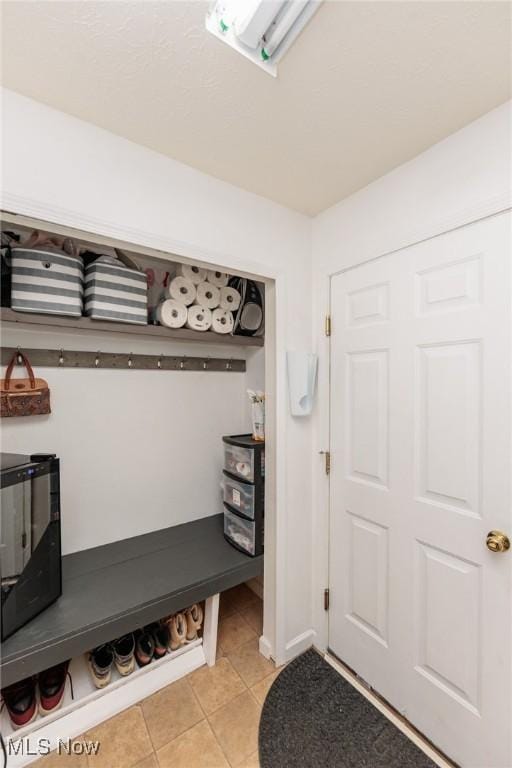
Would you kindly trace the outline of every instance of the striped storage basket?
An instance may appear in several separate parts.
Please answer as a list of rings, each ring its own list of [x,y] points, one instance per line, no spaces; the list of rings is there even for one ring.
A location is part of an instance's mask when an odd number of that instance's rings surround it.
[[[121,264],[114,264],[109,261],[96,261],[86,267],[85,272],[85,314],[94,319],[109,320],[143,325],[147,325],[147,278],[145,273],[127,267]]]
[[[17,311],[77,316],[82,316],[83,298],[83,263],[81,258],[51,249],[18,247],[12,249],[11,255],[12,275],[11,308]]]

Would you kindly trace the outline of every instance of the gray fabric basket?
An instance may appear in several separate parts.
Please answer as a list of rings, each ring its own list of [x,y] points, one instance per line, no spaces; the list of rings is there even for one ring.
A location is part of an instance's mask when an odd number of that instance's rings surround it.
[[[13,248],[11,254],[12,275],[11,308],[17,311],[77,316],[81,316],[83,304],[83,263],[81,258],[44,248]]]
[[[120,264],[116,265],[105,262],[94,262],[86,267],[85,274],[85,314],[94,319],[106,320],[145,325],[147,324],[147,280],[145,272],[134,270]]]

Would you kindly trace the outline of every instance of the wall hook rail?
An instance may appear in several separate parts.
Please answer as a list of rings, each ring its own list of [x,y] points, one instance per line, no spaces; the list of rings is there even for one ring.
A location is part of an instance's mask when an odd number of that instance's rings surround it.
[[[136,370],[164,370],[173,371],[230,372],[238,373],[246,371],[246,361],[242,359],[209,357],[191,357],[183,355],[116,353],[111,352],[53,349],[21,349],[17,347],[1,347],[1,365],[7,365],[14,354],[19,356],[20,352],[24,352],[34,367],[85,368],[97,369]]]

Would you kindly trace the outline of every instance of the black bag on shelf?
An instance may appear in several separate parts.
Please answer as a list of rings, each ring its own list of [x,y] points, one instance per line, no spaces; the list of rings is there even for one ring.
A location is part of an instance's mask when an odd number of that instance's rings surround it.
[[[241,300],[240,307],[235,314],[233,335],[254,336],[262,329],[264,321],[263,302],[257,283],[249,279],[238,277],[232,277],[229,281],[229,286],[238,290],[241,296]]]

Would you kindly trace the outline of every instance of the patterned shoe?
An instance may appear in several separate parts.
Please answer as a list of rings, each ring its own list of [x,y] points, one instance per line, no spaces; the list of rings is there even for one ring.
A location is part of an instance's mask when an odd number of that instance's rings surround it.
[[[9,715],[13,728],[17,729],[29,724],[37,717],[36,687],[34,678],[28,678],[5,688],[1,690],[2,697]]]
[[[203,620],[203,612],[202,608],[199,604],[195,604],[185,611],[185,615],[187,624],[187,631],[186,638],[187,642],[191,642],[197,639],[198,635],[198,630],[201,628]]]
[[[56,710],[62,705],[65,689],[66,678],[68,673],[69,660],[41,672],[38,677],[39,690],[40,694],[39,711],[42,716],[45,716]]]
[[[102,688],[109,684],[111,680],[111,670],[114,659],[114,655],[110,644],[104,644],[96,648],[90,652],[88,661],[91,674],[94,683],[97,688]]]
[[[118,672],[122,676],[126,676],[132,673],[135,668],[135,640],[132,632],[112,642],[112,647],[114,658],[114,662]]]
[[[184,615],[181,612],[172,617],[170,627],[170,632],[171,636],[169,649],[172,651],[179,649],[186,642],[187,628],[187,622]]]

